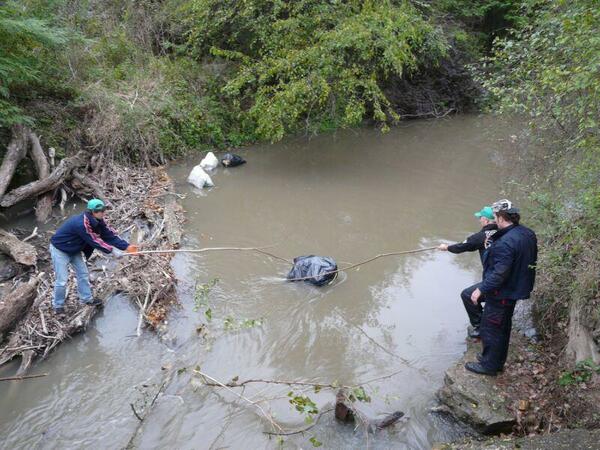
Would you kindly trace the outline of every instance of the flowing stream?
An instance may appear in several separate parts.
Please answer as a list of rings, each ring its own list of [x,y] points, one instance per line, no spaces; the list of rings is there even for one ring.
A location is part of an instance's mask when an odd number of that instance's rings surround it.
[[[312,448],[314,443],[330,449],[361,448],[426,449],[436,442],[456,438],[465,430],[430,411],[446,370],[464,351],[467,320],[458,293],[478,279],[481,270],[477,254],[455,255],[434,251],[384,258],[342,274],[332,285],[321,288],[283,281],[290,264],[253,252],[180,253],[172,260],[179,280],[180,307],[170,314],[167,335],[162,339],[150,332],[136,339],[137,310],[125,297],[112,298],[87,332],[64,344],[45,361],[35,366],[32,373],[49,372],[49,376],[29,381],[0,383],[0,447],[8,449],[124,448],[215,449],[221,448],[244,449],[278,448],[278,440],[263,433],[272,429],[259,410],[225,389],[204,387],[196,372],[201,371],[225,383],[234,377],[309,381],[352,385],[396,373],[365,386],[372,400],[358,405],[371,420],[400,409],[407,417],[393,427],[374,433],[337,423],[330,411],[308,432],[284,437],[283,448]],[[413,122],[384,134],[376,130],[351,130],[309,139],[297,138],[273,145],[259,145],[239,151],[249,162],[239,168],[217,169],[212,178],[217,187],[199,192],[185,182],[188,173],[201,158],[177,163],[171,170],[186,213],[184,248],[225,246],[248,247],[272,246],[268,251],[288,259],[305,254],[333,256],[340,265],[356,262],[384,252],[409,250],[462,239],[479,227],[472,213],[501,195],[494,160],[505,154],[506,127],[486,117],[464,116],[442,120]],[[331,390],[257,384],[234,390],[272,414],[288,431],[307,427],[303,416],[290,405],[288,391],[309,396],[322,412],[332,407],[335,395]],[[141,426],[130,405],[141,414],[164,382],[164,393],[157,398]],[[11,374],[13,366],[0,370],[0,377]]]

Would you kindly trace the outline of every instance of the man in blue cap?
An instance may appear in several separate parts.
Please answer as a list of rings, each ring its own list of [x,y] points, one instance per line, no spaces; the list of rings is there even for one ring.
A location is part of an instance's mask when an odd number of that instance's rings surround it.
[[[484,253],[491,243],[490,239],[498,228],[496,224],[492,207],[486,206],[474,214],[479,220],[482,227],[480,231],[468,237],[464,242],[450,245],[442,244],[438,246],[438,250],[447,251],[457,254],[465,252],[469,252],[478,251],[483,265]],[[483,309],[480,303],[473,304],[471,300],[471,295],[475,289],[480,285],[478,283],[463,290],[461,294],[461,298],[470,320],[471,325],[468,330],[469,337],[474,338],[479,337],[479,328]]]
[[[137,247],[130,244],[118,236],[115,230],[110,227],[104,219],[106,206],[101,199],[91,199],[87,204],[87,210],[66,220],[57,230],[50,240],[50,251],[56,278],[52,305],[56,314],[60,315],[64,314],[64,305],[70,265],[74,268],[77,281],[79,300],[82,304],[93,306],[99,306],[103,303],[98,299],[93,298],[87,266],[83,256],[89,258],[95,249],[116,257],[122,256],[124,251],[131,253],[137,252]]]
[[[486,301],[481,320],[480,334],[483,348],[482,354],[478,356],[478,362],[469,362],[464,365],[467,370],[479,374],[495,376],[498,371],[502,371],[507,357],[512,325],[512,318],[516,301],[529,298],[534,285],[537,256],[537,238],[532,230],[520,224],[519,210],[508,200],[504,199],[494,203],[492,206],[499,230],[490,238],[491,244],[484,255],[482,281],[471,294],[472,305],[478,305],[482,301]]]

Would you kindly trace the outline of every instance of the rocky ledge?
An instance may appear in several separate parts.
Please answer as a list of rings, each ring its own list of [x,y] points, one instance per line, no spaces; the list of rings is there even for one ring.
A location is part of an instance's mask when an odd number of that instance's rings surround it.
[[[509,409],[509,400],[503,389],[499,387],[503,374],[499,374],[497,378],[473,374],[464,368],[465,362],[476,361],[476,355],[482,350],[479,342],[470,341],[467,346],[467,350],[462,358],[446,371],[444,385],[438,392],[438,398],[442,405],[441,410],[450,414],[455,418],[470,425],[478,431],[485,434],[492,434],[507,433],[511,431],[516,422],[515,416]],[[508,362],[509,365],[518,349],[524,344],[522,336],[513,336]]]
[[[433,447],[436,450],[506,450],[510,449],[529,450],[597,450],[600,446],[600,430],[567,429],[549,434],[505,439],[496,438],[485,441],[474,441],[450,444],[444,444]]]

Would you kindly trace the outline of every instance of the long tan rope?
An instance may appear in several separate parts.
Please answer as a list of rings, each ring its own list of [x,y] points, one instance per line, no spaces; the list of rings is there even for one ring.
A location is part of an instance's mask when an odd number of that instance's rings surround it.
[[[125,253],[129,256],[134,256],[148,254],[183,253],[202,253],[214,251],[251,251],[266,255],[287,263],[292,264],[291,260],[284,258],[266,251],[263,249],[272,247],[272,246],[265,247],[211,247],[196,249],[153,250],[141,251],[133,253]],[[351,264],[347,266],[339,268],[337,270],[325,272],[316,276],[310,276],[288,279],[288,281],[301,281],[308,280],[356,268],[374,261],[381,258],[395,256],[418,253],[435,250],[438,247],[428,247],[418,249],[403,251],[383,253],[359,262]]]
[[[434,250],[438,247],[428,247],[426,248],[416,249],[412,250],[395,252],[391,252],[387,253],[379,254],[373,257],[357,263],[352,264],[348,266],[339,268],[337,270],[325,272],[316,276],[311,276],[296,278],[288,279],[288,281],[300,281],[312,279],[352,269],[366,264],[381,258],[385,257],[394,256],[424,252]]]
[[[210,247],[198,249],[183,249],[161,250],[153,250],[139,251],[132,253],[124,253],[128,256],[134,256],[148,254],[159,254],[182,253],[202,253],[216,251],[250,251],[266,255],[287,263],[292,264],[292,261],[266,251],[263,249],[272,247],[271,245],[266,247]]]

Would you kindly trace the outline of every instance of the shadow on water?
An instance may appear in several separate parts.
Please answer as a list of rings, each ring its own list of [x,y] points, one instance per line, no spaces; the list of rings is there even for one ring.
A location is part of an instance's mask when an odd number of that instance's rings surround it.
[[[336,423],[329,413],[307,434],[286,437],[286,448],[311,448],[310,437],[315,437],[326,448],[364,448],[367,442],[371,448],[430,448],[432,443],[454,437],[463,432],[429,413],[445,370],[463,352],[466,320],[459,297],[460,290],[478,279],[481,265],[476,254],[458,256],[434,252],[381,259],[342,274],[333,285],[321,288],[282,281],[290,266],[275,259],[251,253],[178,254],[174,260],[182,306],[169,317],[170,335],[167,346],[149,334],[139,340],[126,337],[135,331],[135,310],[125,302],[112,302],[87,335],[73,340],[37,368],[52,374],[38,384],[1,386],[0,431],[10,447],[73,448],[90,445],[115,448],[125,446],[137,424],[128,405],[140,394],[134,387],[161,377],[161,364],[181,369],[156,403],[135,441],[137,448],[276,448],[278,443],[262,433],[269,427],[254,408],[244,405],[227,391],[197,386],[192,370],[196,366],[220,380],[259,378],[313,380],[351,384],[397,372],[395,376],[370,384],[372,402],[361,405],[369,418],[401,409],[409,419],[392,428],[367,437],[362,431]],[[332,256],[339,262],[356,262],[383,252],[408,250],[462,239],[478,227],[472,213],[497,197],[491,156],[503,151],[495,136],[510,131],[499,127],[490,135],[494,123],[484,117],[458,117],[443,121],[415,122],[384,135],[375,130],[352,130],[306,140],[298,139],[243,150],[247,165],[234,169],[218,169],[213,178],[217,187],[199,194],[184,181],[198,158],[179,164],[171,169],[187,213],[185,247],[274,245],[271,252],[289,259],[306,253]],[[247,386],[244,395],[253,399],[273,399],[264,405],[289,429],[305,427],[303,419],[289,406],[286,386]],[[194,304],[194,285],[218,279],[199,307]],[[307,392],[322,410],[332,405],[332,392]],[[246,328],[227,325],[260,318],[261,325]]]

